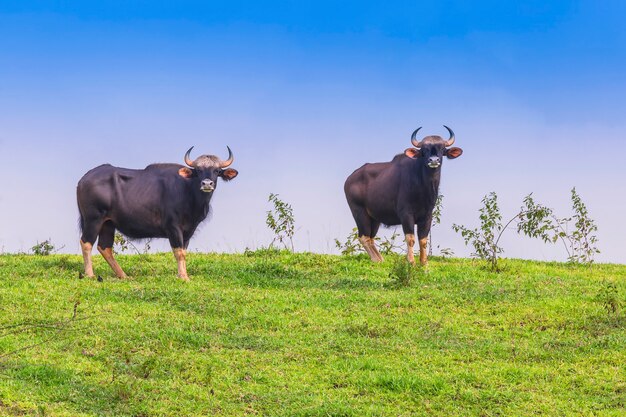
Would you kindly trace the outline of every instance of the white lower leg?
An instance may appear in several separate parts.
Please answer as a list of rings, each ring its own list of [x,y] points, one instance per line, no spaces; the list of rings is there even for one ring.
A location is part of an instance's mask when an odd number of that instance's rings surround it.
[[[370,257],[373,262],[382,262],[383,260],[382,256],[381,256],[376,247],[373,238],[366,236],[360,236],[359,240]]]
[[[377,262],[383,262],[384,260],[383,256],[380,253],[376,246],[375,240],[372,238],[370,238],[370,242],[371,248],[374,254],[377,258]]]
[[[175,257],[177,261],[178,269],[178,276],[182,279],[188,281],[189,279],[187,274],[186,263],[186,250],[182,248],[173,248],[173,252]]]
[[[93,277],[94,275],[91,255],[92,247],[92,243],[86,243],[81,240],[80,242],[81,248],[82,253],[84,261],[84,272],[87,277]]]
[[[405,238],[407,246],[407,258],[408,262],[415,264],[414,253],[415,238],[414,234],[405,234]]]
[[[375,262],[377,261],[377,257],[376,256],[372,250],[370,242],[370,238],[366,236],[361,236],[358,238],[366,252],[370,257],[371,260]]]
[[[426,265],[427,263],[427,242],[428,238],[426,237],[424,238],[419,240],[420,252],[420,264],[422,265]]]

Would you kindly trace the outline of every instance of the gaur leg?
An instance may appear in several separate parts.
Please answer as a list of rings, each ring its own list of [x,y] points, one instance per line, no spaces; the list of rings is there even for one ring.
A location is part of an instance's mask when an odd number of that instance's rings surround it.
[[[415,236],[414,234],[405,234],[405,239],[407,246],[407,259],[410,263],[414,264],[415,262],[414,254]]]
[[[430,232],[432,221],[432,216],[422,221],[418,222],[417,229],[418,227],[418,238],[420,250],[420,264],[424,266],[427,264],[427,245],[428,237]]]
[[[186,249],[183,238],[183,234],[181,230],[177,227],[171,227],[169,233],[169,239],[172,250],[177,261],[178,271],[178,277],[186,281],[189,281],[189,277],[187,273],[186,262]]]
[[[370,257],[373,262],[381,262],[382,260],[374,244],[372,230],[373,232],[372,226],[374,221],[367,213],[365,209],[361,208],[354,208],[350,207],[354,218],[357,225],[359,240],[363,246],[366,252]]]
[[[84,272],[87,277],[94,277],[93,267],[91,253],[93,244],[88,242],[84,242],[81,238],[80,242],[84,263]]]
[[[415,235],[414,232],[415,227],[415,223],[412,216],[406,215],[402,222],[403,231],[405,235],[405,239],[407,246],[407,261],[413,264],[415,263],[414,254]]]
[[[127,278],[127,276],[114,258],[112,248],[114,241],[115,231],[115,227],[110,220],[103,223],[98,239],[97,249],[107,262],[118,278]]]
[[[365,210],[363,210],[355,214],[353,211],[354,218],[356,221],[356,226],[359,232],[359,240],[372,261],[373,262],[382,262],[383,258],[378,251],[374,242],[374,238],[380,224],[370,217]]]
[[[379,260],[372,247],[372,239],[368,236],[362,235],[364,236],[359,236],[359,241],[362,245],[368,255],[373,262],[379,262]]]
[[[83,216],[81,225],[82,231],[80,242],[84,263],[84,272],[87,277],[94,277],[94,276],[91,252],[99,232],[102,223],[102,219],[98,217],[87,218]]]
[[[186,264],[186,249],[180,247],[172,248],[175,257],[177,261],[178,271],[178,277],[185,281],[190,281],[189,277],[187,273]]]
[[[382,262],[385,260],[384,259],[378,250],[376,246],[374,238],[376,235],[378,231],[380,226],[380,222],[378,222],[372,219],[371,225],[370,246],[374,254],[378,259],[378,262]]]

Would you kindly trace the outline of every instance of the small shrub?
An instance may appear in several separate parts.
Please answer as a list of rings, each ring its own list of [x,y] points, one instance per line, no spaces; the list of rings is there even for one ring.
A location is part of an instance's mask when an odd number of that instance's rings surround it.
[[[336,238],[334,239],[335,243],[335,247],[339,250],[342,255],[353,255],[365,252],[363,248],[358,239],[358,230],[355,226],[347,237],[345,242],[341,242]]]
[[[591,265],[594,261],[595,254],[600,253],[597,247],[597,238],[595,234],[597,227],[594,222],[589,216],[588,210],[575,188],[572,188],[571,193],[572,207],[574,214],[572,218],[566,219],[567,221],[574,220],[574,230],[570,233],[566,235],[570,243],[571,252],[569,254],[568,261],[575,263],[581,263]]]
[[[618,314],[622,303],[620,298],[618,289],[615,283],[608,281],[604,281],[601,287],[596,299],[604,308],[608,315],[614,315]]]
[[[525,199],[526,209],[528,213],[528,220],[522,216],[518,228],[518,232],[522,232],[530,237],[539,237],[545,242],[554,242],[561,240],[567,253],[568,262],[591,265],[593,264],[595,254],[600,253],[597,247],[597,238],[595,234],[597,227],[594,222],[589,216],[588,210],[576,190],[572,188],[571,193],[572,209],[574,213],[572,217],[559,218],[553,214],[552,210],[535,204],[530,195]]]
[[[400,235],[395,228],[390,237],[382,237],[384,238],[376,237],[374,238],[375,242],[376,242],[380,252],[385,255],[389,255],[394,253],[398,250],[402,250],[403,248],[401,244],[396,243],[396,241]]]
[[[128,240],[125,236],[118,232],[116,232],[114,238],[114,245],[113,250],[116,252],[123,253],[127,251],[132,243],[128,241]]]
[[[429,256],[432,256],[433,241],[432,240],[432,228],[437,225],[441,223],[441,218],[443,207],[443,200],[444,196],[440,194],[437,197],[433,211],[432,215],[432,219],[431,230],[429,234]],[[446,255],[441,255],[444,256]]]
[[[64,247],[64,246],[57,248],[51,241],[51,239],[47,239],[42,242],[38,242],[31,248],[32,254],[39,256],[47,256],[56,253]]]
[[[127,252],[131,248],[139,255],[144,254],[148,254],[151,248],[150,242],[151,244],[152,239],[147,239],[144,243],[144,247],[142,251],[125,236],[117,231],[114,237],[113,251],[116,253],[123,253]]]
[[[517,214],[516,214],[503,226],[502,219],[495,192],[491,192],[482,199],[483,206],[480,210],[480,228],[469,229],[461,225],[453,224],[453,230],[461,233],[466,245],[471,244],[475,251],[472,255],[487,261],[493,271],[499,271],[498,263],[499,255],[505,251],[499,244],[502,235],[513,222],[517,220],[517,232],[532,238],[539,238],[546,242],[555,242],[558,238],[551,209],[535,202],[531,193],[523,199],[524,203]]]
[[[275,236],[270,244],[270,248],[277,241],[281,243],[285,248],[294,251],[293,238],[295,231],[295,220],[291,205],[279,199],[278,194],[271,193],[268,198],[268,201],[272,203],[274,207],[273,210],[267,211],[266,224],[274,234]]]
[[[523,199],[524,203],[519,212],[502,227],[502,219],[497,202],[497,196],[493,191],[482,199],[483,206],[480,210],[480,228],[470,229],[461,225],[453,224],[453,230],[461,233],[466,245],[471,244],[475,251],[472,255],[488,261],[492,270],[498,270],[498,263],[499,255],[504,250],[498,244],[503,233],[513,221],[517,221],[517,232],[532,238],[538,238],[547,243],[554,243],[560,239],[564,244],[568,257],[569,262],[586,264],[591,265],[594,261],[594,255],[598,253],[596,232],[597,228],[594,221],[590,218],[585,204],[573,188],[571,193],[573,216],[569,218],[559,218],[553,214],[553,210],[534,201],[531,193]],[[574,222],[573,231],[569,231],[572,220]]]
[[[389,276],[394,284],[399,287],[405,287],[410,285],[413,281],[417,279],[420,271],[417,267],[409,262],[406,258],[402,256],[398,256],[394,261],[390,271]]]
[[[504,229],[501,222],[502,216],[497,201],[497,196],[495,192],[491,192],[482,199],[483,207],[480,208],[480,228],[470,229],[462,225],[453,224],[452,228],[456,232],[460,232],[464,240],[466,245],[471,244],[474,248],[474,252],[472,255],[489,262],[492,270],[499,270],[497,265],[499,254],[504,251],[498,244],[499,238]]]
[[[524,203],[516,217],[518,221],[517,228],[517,232],[532,238],[539,238],[545,243],[551,242],[552,243],[556,242],[558,238],[558,233],[556,233],[556,225],[559,220],[553,215],[553,210],[534,201],[531,193],[524,198]]]

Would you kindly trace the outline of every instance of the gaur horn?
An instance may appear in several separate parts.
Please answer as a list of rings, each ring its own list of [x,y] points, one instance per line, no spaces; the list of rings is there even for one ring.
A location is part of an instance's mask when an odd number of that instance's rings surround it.
[[[222,168],[225,168],[229,166],[233,163],[234,159],[231,149],[227,146],[228,151],[229,155],[228,159],[226,161],[222,161],[220,164],[221,169]]]
[[[411,143],[412,143],[414,147],[419,148],[421,147],[421,141],[417,141],[416,139],[416,135],[418,132],[422,127],[419,127],[412,133],[411,138]]]
[[[190,159],[190,152],[192,151],[193,147],[193,145],[186,153],[184,157],[184,161],[188,166],[193,168],[194,166],[194,161]]]
[[[448,130],[450,135],[449,139],[445,142],[445,146],[448,147],[452,146],[454,144],[455,140],[455,136],[453,131],[448,127],[444,125],[444,127]]]

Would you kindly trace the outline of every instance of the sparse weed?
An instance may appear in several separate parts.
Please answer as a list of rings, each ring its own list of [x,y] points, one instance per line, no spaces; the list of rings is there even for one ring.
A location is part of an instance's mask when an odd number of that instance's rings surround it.
[[[291,205],[278,198],[278,194],[271,193],[267,200],[273,204],[273,210],[266,211],[266,224],[274,234],[274,238],[270,244],[270,248],[277,241],[281,243],[285,248],[294,251],[293,237],[295,233],[295,220]]]
[[[141,252],[139,249],[132,241],[122,234],[116,231],[114,238],[114,244],[113,248],[114,252],[125,253],[131,248],[139,255],[144,254],[148,254],[151,248],[151,245],[152,239],[145,240],[143,249]]]
[[[453,230],[461,233],[466,245],[470,244],[474,247],[474,251],[473,255],[488,262],[492,270],[498,270],[498,264],[499,254],[503,252],[503,248],[498,246],[498,242],[504,228],[501,222],[502,218],[497,200],[497,195],[494,191],[484,197],[482,201],[483,205],[480,209],[480,228],[470,229],[462,225],[453,224]]]
[[[617,286],[615,282],[606,280],[602,284],[597,296],[596,299],[603,307],[609,316],[618,314],[622,306],[622,302]]]
[[[597,238],[595,234],[597,227],[595,223],[589,216],[588,209],[574,187],[571,191],[572,208],[574,212],[573,217],[565,220],[574,220],[574,230],[566,236],[570,244],[571,251],[568,260],[571,262],[592,265],[594,261],[594,255],[600,252],[597,246]]]
[[[411,283],[417,279],[421,271],[415,265],[410,263],[405,257],[401,256],[397,256],[394,260],[389,274],[389,278],[391,279],[395,286],[402,287],[406,287],[411,285]]]
[[[114,236],[114,244],[113,248],[114,252],[124,253],[128,250],[130,245],[132,245],[132,244],[125,236],[118,232],[116,232]]]
[[[531,238],[537,238],[546,243],[554,243],[560,239],[564,243],[568,256],[568,262],[592,265],[594,255],[600,251],[596,248],[597,238],[593,233],[598,230],[593,220],[589,218],[587,209],[579,196],[573,188],[571,192],[574,214],[572,218],[559,218],[553,214],[553,210],[536,202],[533,198],[531,193],[524,198],[522,208],[503,226],[502,218],[497,201],[497,196],[495,192],[491,192],[482,199],[483,205],[480,210],[480,228],[470,229],[462,225],[453,224],[453,230],[461,233],[466,245],[471,244],[475,252],[471,255],[487,261],[493,271],[499,271],[498,262],[500,254],[505,251],[499,244],[502,235],[513,222],[517,222],[517,233],[526,235]],[[574,231],[568,232],[568,225],[574,219]]]
[[[37,242],[35,245],[31,247],[31,251],[34,255],[41,256],[47,256],[56,253],[61,250],[64,246],[58,247],[58,248],[52,243],[51,239],[47,239],[42,242]]]
[[[342,255],[353,255],[365,252],[363,248],[358,239],[358,230],[355,226],[349,234],[344,242],[340,242],[337,238],[334,239],[335,247],[339,250]]]
[[[389,237],[383,236],[385,237],[375,237],[374,239],[378,247],[381,254],[388,255],[395,253],[402,250],[401,244],[395,241],[401,236],[395,228]]]
[[[433,211],[432,216],[432,221],[431,230],[429,234],[429,242],[428,246],[429,250],[428,256],[432,256],[433,241],[432,238],[432,231],[433,227],[441,223],[441,218],[443,207],[443,200],[444,196],[440,193],[437,197]]]

